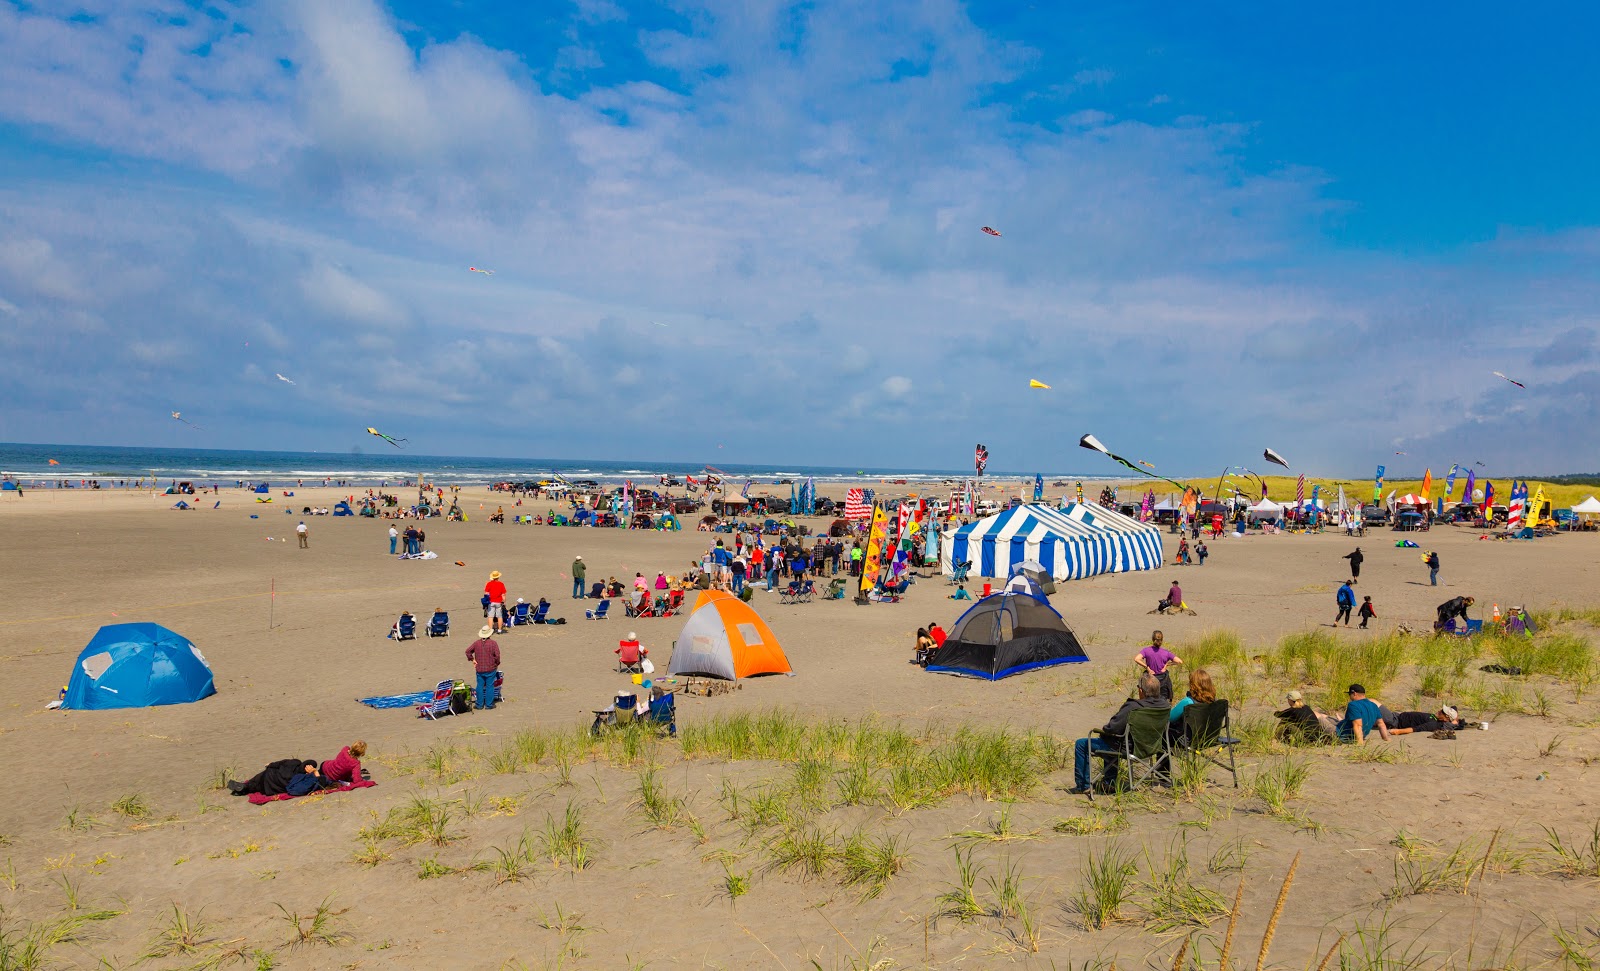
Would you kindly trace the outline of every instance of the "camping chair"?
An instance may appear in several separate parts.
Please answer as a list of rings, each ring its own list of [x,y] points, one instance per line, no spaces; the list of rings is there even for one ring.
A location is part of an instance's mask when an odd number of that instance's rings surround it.
[[[592,620],[603,620],[607,618],[610,603],[610,599],[602,599],[597,608],[591,610],[585,609],[585,618]]]
[[[1458,636],[1467,637],[1482,633],[1484,621],[1480,619],[1478,620],[1465,620],[1465,630],[1457,629],[1453,632]]]
[[[797,594],[796,602],[812,602],[815,592],[814,581],[810,579],[806,579]]]
[[[788,604],[798,602],[800,587],[799,581],[791,581],[784,590],[780,591],[780,604]]]
[[[408,613],[402,613],[391,629],[387,637],[400,641],[416,639],[416,621],[414,616]]]
[[[430,637],[443,637],[449,635],[449,618],[446,611],[436,611],[433,615],[425,632]]]
[[[1175,740],[1175,747],[1178,752],[1195,754],[1230,772],[1236,789],[1239,785],[1234,750],[1239,740],[1231,736],[1231,724],[1229,712],[1229,702],[1225,699],[1218,699],[1208,704],[1192,703],[1184,709],[1182,721],[1183,733]],[[1227,754],[1226,764],[1209,750],[1218,748],[1225,749]]]
[[[665,728],[669,736],[676,736],[676,718],[675,697],[674,693],[665,693],[661,697],[650,699],[648,711],[644,714],[637,714],[632,708],[594,710],[595,719],[591,727],[591,733],[597,736],[602,733],[602,729],[623,726],[636,722]]]
[[[548,622],[547,619],[551,604],[547,601],[540,604],[530,617],[530,622],[534,624],[544,624]]]
[[[969,560],[962,563],[954,565],[949,580],[950,585],[958,585],[967,582],[972,564]]]
[[[835,578],[830,580],[828,589],[824,594],[824,599],[837,600],[843,600],[846,586],[846,581],[842,578]]]
[[[1107,791],[1127,791],[1137,787],[1139,782],[1170,778],[1169,760],[1170,751],[1167,731],[1171,707],[1135,709],[1129,713],[1127,727],[1118,748],[1091,752],[1103,761],[1104,767],[1100,781]],[[1102,735],[1100,729],[1090,729],[1090,736]],[[1091,786],[1089,795],[1092,802],[1095,787]],[[1126,772],[1120,770],[1125,762]]]
[[[685,602],[685,593],[681,590],[673,590],[669,596],[668,605],[669,610],[676,612],[681,611]]]
[[[454,714],[451,704],[454,685],[453,680],[445,680],[438,683],[433,693],[433,698],[429,702],[417,705],[418,717],[425,717],[433,721],[445,715]]]
[[[643,673],[643,662],[648,653],[647,649],[641,647],[638,642],[634,640],[631,644],[633,651],[627,651],[628,642],[623,642],[624,647],[623,652],[617,656],[617,672],[630,674],[637,673]],[[630,652],[634,658],[631,662],[628,658]]]
[[[530,606],[525,602],[520,602],[516,604],[510,619],[513,626],[523,626],[531,623],[530,616]]]

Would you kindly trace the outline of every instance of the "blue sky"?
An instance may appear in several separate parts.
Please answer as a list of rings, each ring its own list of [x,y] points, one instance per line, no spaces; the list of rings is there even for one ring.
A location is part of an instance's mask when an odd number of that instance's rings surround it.
[[[348,449],[374,424],[430,454],[652,456],[755,462],[960,468],[983,440],[997,472],[1097,467],[1080,434],[1183,475],[1256,460],[1269,444],[1306,471],[1347,474],[1485,460],[1497,473],[1592,470],[1600,405],[1600,184],[1591,174],[1600,140],[1600,70],[1583,46],[1600,17],[1586,8],[1229,6],[807,2],[490,2],[64,3],[0,1],[0,440],[299,449]],[[196,418],[204,433],[169,420],[173,409]]]

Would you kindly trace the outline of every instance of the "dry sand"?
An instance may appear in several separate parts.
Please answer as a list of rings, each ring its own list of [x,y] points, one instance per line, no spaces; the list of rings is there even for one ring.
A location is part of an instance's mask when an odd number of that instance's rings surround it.
[[[611,649],[630,628],[664,661],[681,620],[585,622],[565,571],[581,553],[590,576],[676,573],[710,543],[711,536],[489,524],[476,507],[505,501],[474,490],[462,499],[474,522],[426,524],[436,561],[402,562],[387,555],[387,521],[313,517],[308,551],[295,545],[292,516],[229,489],[219,510],[170,511],[170,496],[32,492],[0,501],[1,656],[9,700],[0,710],[0,743],[10,781],[0,811],[0,857],[9,861],[0,904],[14,934],[67,914],[63,879],[90,905],[126,912],[51,952],[54,964],[130,966],[150,945],[158,919],[176,903],[211,922],[201,951],[154,964],[189,967],[221,949],[266,949],[283,967],[810,967],[1068,966],[1115,956],[1122,967],[1169,964],[1179,936],[1155,936],[1135,921],[1091,932],[1071,907],[1087,854],[1105,840],[1052,833],[1053,821],[1087,811],[1065,772],[1012,810],[1013,826],[1039,839],[978,844],[973,855],[994,876],[1006,859],[1019,864],[1040,935],[1038,954],[1020,945],[1016,920],[928,921],[955,875],[950,833],[987,825],[999,806],[967,797],[899,814],[864,806],[832,810],[824,828],[904,834],[912,865],[872,901],[833,880],[766,871],[761,844],[728,819],[715,798],[725,777],[746,782],[784,774],[780,765],[678,759],[669,746],[663,778],[708,826],[704,845],[683,828],[651,829],[636,806],[636,771],[586,762],[563,789],[547,767],[441,785],[390,768],[439,744],[492,749],[521,728],[581,726],[626,680],[613,672]],[[1401,762],[1358,762],[1333,749],[1306,754],[1314,772],[1295,809],[1317,825],[1309,830],[1265,814],[1248,794],[1218,787],[1198,803],[1161,793],[1120,839],[1160,860],[1186,839],[1198,882],[1232,897],[1237,875],[1208,873],[1205,860],[1236,839],[1250,848],[1236,962],[1249,964],[1289,859],[1303,857],[1273,945],[1273,965],[1304,967],[1339,934],[1387,921],[1395,945],[1425,956],[1416,967],[1498,967],[1515,944],[1517,967],[1553,959],[1553,929],[1594,922],[1595,880],[1492,865],[1470,890],[1390,900],[1401,829],[1446,851],[1468,837],[1528,852],[1546,825],[1585,840],[1598,815],[1589,764],[1598,757],[1596,704],[1563,685],[1533,683],[1549,699],[1548,717],[1504,713],[1488,732],[1393,742]],[[1333,534],[1213,540],[1208,565],[1066,583],[1054,599],[1093,659],[992,684],[927,674],[907,663],[914,628],[959,615],[942,579],[923,580],[900,605],[858,606],[848,601],[782,606],[762,591],[754,602],[785,645],[798,677],[757,679],[718,699],[679,698],[680,722],[781,705],[806,715],[1037,729],[1071,739],[1102,723],[1131,683],[1129,659],[1154,625],[1147,612],[1177,574],[1198,616],[1159,619],[1177,653],[1207,630],[1234,628],[1255,650],[1331,617],[1351,540]],[[1427,630],[1435,603],[1463,592],[1502,606],[1593,603],[1598,537],[1588,533],[1520,543],[1479,542],[1476,531],[1439,528],[1421,539],[1444,558],[1443,587],[1431,589],[1417,551],[1393,548],[1395,533],[1369,532],[1360,593],[1373,595],[1380,617],[1374,632],[1337,630],[1338,638],[1365,639],[1404,623]],[[159,621],[200,644],[215,670],[219,694],[198,704],[116,712],[46,712],[82,646],[102,623]],[[502,570],[513,597],[549,597],[567,626],[524,629],[502,636],[507,702],[497,710],[433,722],[356,705],[357,696],[415,691],[472,672],[462,653],[482,619],[477,601],[489,570]],[[275,758],[332,755],[356,737],[368,741],[377,788],[257,808],[208,786],[217,766],[249,773]],[[351,862],[358,828],[417,793],[521,800],[515,814],[457,818],[462,839],[445,847],[406,847],[371,869]],[[418,879],[425,857],[458,869],[492,854],[576,800],[599,841],[593,867],[576,874],[542,865],[532,880],[499,885],[484,871]],[[307,912],[334,893],[346,944],[290,948],[279,908]],[[436,605],[451,610],[454,637],[395,644],[383,635],[401,607],[426,617]],[[1288,685],[1233,686],[1244,716],[1269,710]],[[155,813],[141,824],[110,811],[112,801],[139,792]],[[753,884],[735,903],[718,893],[726,872],[717,851]],[[305,489],[292,502],[332,506],[336,490]],[[1408,707],[1415,678],[1403,677],[1384,700]],[[70,808],[97,818],[87,831],[64,826]],[[587,930],[552,928],[559,907]],[[1204,931],[1209,961],[1226,922]]]

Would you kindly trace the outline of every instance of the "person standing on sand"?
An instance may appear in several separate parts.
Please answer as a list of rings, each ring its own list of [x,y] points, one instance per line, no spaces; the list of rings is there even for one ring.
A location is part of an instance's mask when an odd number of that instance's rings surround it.
[[[488,607],[493,633],[497,633],[502,630],[506,618],[504,600],[506,593],[506,586],[501,580],[501,571],[492,571],[484,589],[484,593],[489,599]]]
[[[1438,585],[1437,579],[1440,568],[1440,559],[1436,551],[1430,551],[1426,559],[1426,564],[1429,568],[1430,572],[1430,584],[1434,586]]]
[[[298,546],[303,549],[308,548],[308,529],[304,521],[300,521],[296,527],[296,531],[298,538]]]
[[[1342,620],[1345,626],[1349,627],[1352,611],[1355,605],[1355,595],[1350,583],[1346,582],[1340,586],[1336,594],[1336,605],[1338,609],[1334,623],[1336,625]]]
[[[1141,649],[1134,657],[1135,664],[1143,669],[1158,682],[1161,697],[1170,703],[1173,697],[1171,677],[1167,669],[1172,665],[1183,665],[1183,660],[1164,647],[1164,634],[1158,630],[1152,633],[1151,644]]]
[[[1367,629],[1369,620],[1376,618],[1375,610],[1372,604],[1370,596],[1365,596],[1359,611],[1360,621],[1359,627],[1362,629]]]
[[[585,594],[586,567],[580,555],[575,557],[571,570],[573,580],[572,599],[583,599]]]
[[[479,638],[467,647],[465,655],[468,660],[474,662],[476,675],[475,709],[493,709],[497,702],[494,693],[495,676],[501,661],[499,645],[491,638],[492,632],[489,627],[482,627],[479,632]]]
[[[388,531],[389,538],[390,554],[393,555],[397,553],[397,546],[399,534],[395,526],[391,525]]]
[[[1359,546],[1353,552],[1344,556],[1350,562],[1351,580],[1352,584],[1358,581],[1362,564],[1364,560],[1364,556]]]

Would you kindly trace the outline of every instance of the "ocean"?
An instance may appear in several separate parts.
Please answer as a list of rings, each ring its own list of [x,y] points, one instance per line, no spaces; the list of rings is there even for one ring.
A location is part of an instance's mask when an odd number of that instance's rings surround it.
[[[413,481],[419,473],[432,483],[469,485],[548,478],[553,474],[614,484],[629,480],[642,485],[656,482],[661,475],[702,476],[707,464],[681,461],[624,462],[549,458],[507,458],[421,455],[398,449],[337,452],[294,452],[0,443],[0,475],[30,484],[100,480],[186,480],[201,484],[320,482],[325,478],[364,486]],[[971,470],[860,468],[726,464],[713,466],[731,484],[751,480],[770,486],[786,478],[798,484],[808,477],[834,480],[859,478],[875,484],[880,479],[932,482],[971,476]],[[986,479],[1022,480],[1024,476],[985,475]],[[1073,475],[1073,482],[1109,478]],[[1068,476],[1045,473],[1047,484]]]

